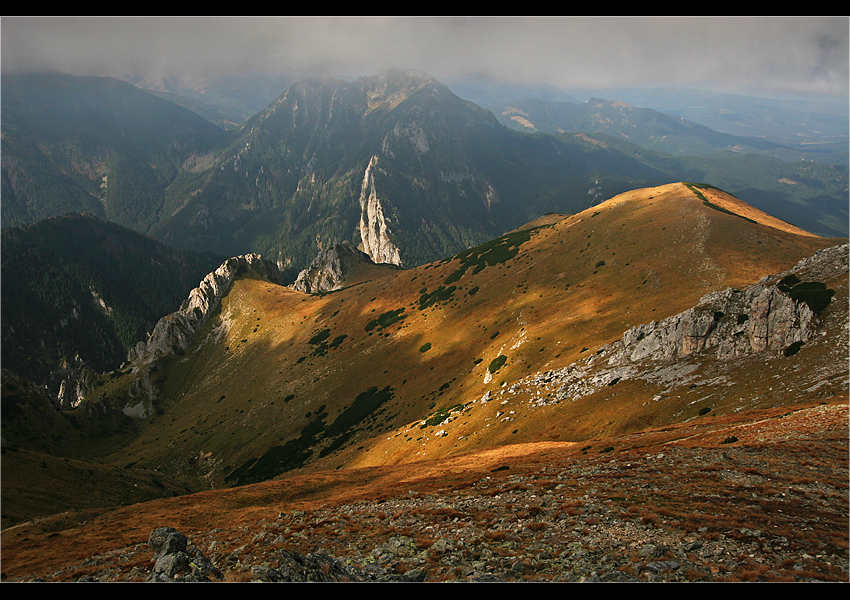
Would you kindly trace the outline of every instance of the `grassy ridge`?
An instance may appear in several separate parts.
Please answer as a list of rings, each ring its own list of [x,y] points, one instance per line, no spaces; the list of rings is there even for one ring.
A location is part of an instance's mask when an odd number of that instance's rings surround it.
[[[604,402],[587,407],[563,405],[531,413],[498,415],[500,402],[473,402],[529,374],[564,366],[619,338],[626,329],[690,308],[708,291],[755,282],[768,272],[780,272],[833,241],[790,233],[716,211],[685,185],[634,191],[580,214],[550,219],[548,225],[514,232],[439,262],[412,269],[372,272],[374,278],[329,294],[307,296],[257,281],[238,281],[210,330],[229,324],[226,338],[214,345],[199,344],[189,352],[199,367],[177,377],[163,372],[163,389],[176,409],[167,409],[163,422],[109,460],[154,464],[158,452],[154,432],[180,441],[183,450],[167,452],[174,469],[193,469],[188,459],[197,447],[221,457],[215,476],[236,484],[295,471],[367,465],[445,455],[504,443],[540,439],[583,439],[611,431],[626,431],[666,420],[641,403],[647,392],[622,381],[610,387],[612,395],[631,390],[635,400],[612,411]],[[450,419],[452,434],[436,436],[436,428],[417,425]],[[704,228],[705,219],[724,219],[721,227]],[[187,369],[185,362],[168,367],[172,371]],[[212,406],[207,398],[226,398]]]

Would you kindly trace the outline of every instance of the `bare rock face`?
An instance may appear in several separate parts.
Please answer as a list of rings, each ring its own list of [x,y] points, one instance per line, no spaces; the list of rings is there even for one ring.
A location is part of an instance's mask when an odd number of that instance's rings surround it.
[[[374,172],[377,168],[377,156],[373,156],[365,172],[360,197],[361,216],[360,223],[360,232],[364,251],[374,263],[386,263],[398,265],[402,265],[399,250],[390,239],[390,231],[389,223],[376,190]]]
[[[653,377],[681,379],[697,367],[678,360],[710,349],[715,359],[722,362],[750,354],[763,353],[775,356],[795,352],[794,348],[810,340],[815,333],[819,312],[828,305],[834,292],[821,282],[848,273],[848,244],[821,250],[814,256],[799,262],[794,268],[783,273],[763,278],[760,282],[740,290],[730,288],[706,295],[692,308],[662,320],[636,326],[625,332],[621,339],[605,346],[592,356],[561,369],[529,377],[522,385],[540,386],[551,383],[557,388],[550,403],[577,399],[620,381],[634,378],[649,379]]]
[[[61,381],[57,399],[60,409],[65,410],[69,410],[75,408],[84,400],[86,396],[93,388],[98,376],[95,371],[83,364],[81,364],[76,368]]]
[[[148,542],[155,554],[154,559],[154,566],[148,580],[150,582],[209,582],[211,577],[219,578],[221,573],[203,554],[200,549],[190,543],[187,537],[171,527],[158,527],[151,532]]]
[[[147,364],[166,354],[186,350],[197,332],[219,306],[222,298],[227,294],[237,276],[247,274],[263,278],[271,282],[283,285],[283,279],[276,264],[255,254],[249,254],[228,259],[215,271],[207,275],[197,288],[193,289],[178,311],[160,319],[146,342],[139,342],[128,354],[128,361],[137,369],[142,365]]]
[[[346,241],[321,251],[308,268],[300,272],[298,277],[291,287],[298,291],[306,293],[320,293],[332,291],[340,288],[355,262],[372,263],[368,255],[358,250],[351,242]]]
[[[608,361],[613,364],[624,364],[645,359],[660,360],[695,353],[709,347],[718,346],[717,357],[723,359],[765,350],[778,351],[795,342],[804,341],[809,337],[813,311],[804,303],[795,301],[774,285],[753,285],[742,291],[730,289],[705,295],[696,307],[658,322],[633,327],[624,334],[620,348]]]

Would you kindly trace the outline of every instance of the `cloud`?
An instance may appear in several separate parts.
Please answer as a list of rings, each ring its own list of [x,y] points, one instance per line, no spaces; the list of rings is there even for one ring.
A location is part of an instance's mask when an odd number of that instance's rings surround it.
[[[318,73],[339,76],[367,75],[392,67],[419,69],[442,79],[473,75],[516,81],[546,82],[562,87],[674,85],[755,91],[848,94],[848,18],[775,17],[674,17],[549,17],[437,17],[101,18],[29,18],[7,17],[2,19],[2,70],[41,68],[83,74],[208,77],[231,73],[295,74]]]

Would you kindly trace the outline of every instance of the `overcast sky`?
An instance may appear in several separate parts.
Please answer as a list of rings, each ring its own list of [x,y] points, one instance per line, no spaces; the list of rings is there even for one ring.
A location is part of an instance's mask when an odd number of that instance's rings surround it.
[[[761,94],[804,94],[848,95],[848,33],[850,21],[847,17],[753,17],[745,18],[683,17],[544,17],[393,17],[133,18],[2,17],[2,72],[25,68],[53,69],[75,74],[158,77],[168,75],[206,77],[253,72],[274,75],[327,74],[340,77],[369,75],[394,67],[418,69],[445,80],[467,75],[482,75],[505,80],[546,83],[561,87],[652,86],[669,85]]]

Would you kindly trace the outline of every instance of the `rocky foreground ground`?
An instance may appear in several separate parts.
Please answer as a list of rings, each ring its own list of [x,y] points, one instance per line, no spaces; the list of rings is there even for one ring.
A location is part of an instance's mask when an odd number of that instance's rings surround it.
[[[92,552],[81,557],[79,545],[116,524],[105,514],[61,532],[49,519],[8,529],[3,536],[5,581],[305,581],[516,582],[520,581],[705,582],[767,581],[772,582],[848,581],[848,412],[846,403],[762,412],[755,418],[727,417],[584,445],[548,444],[496,456],[435,475],[434,466],[410,473],[391,486],[346,493],[329,479],[289,481],[288,501],[275,503],[273,488],[255,488],[254,498],[219,497],[215,515],[206,521],[200,516],[215,496],[198,497],[194,507],[184,497],[169,520],[163,504],[146,514],[137,507],[137,524],[126,545],[104,550],[104,542],[91,544]],[[26,557],[40,555],[41,567],[24,567]],[[44,562],[50,553],[65,552],[65,558]],[[221,518],[221,505],[226,504],[229,518]]]

